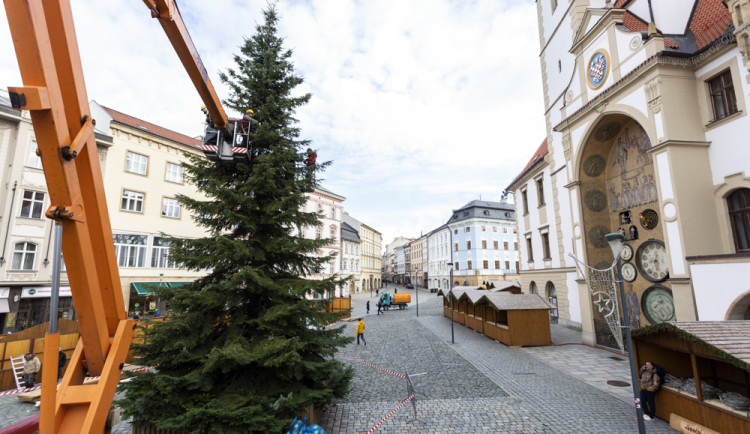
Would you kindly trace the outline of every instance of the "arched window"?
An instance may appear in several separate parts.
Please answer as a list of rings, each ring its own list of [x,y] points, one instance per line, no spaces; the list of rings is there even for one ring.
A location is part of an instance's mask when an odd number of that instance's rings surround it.
[[[15,244],[13,259],[11,266],[11,270],[33,270],[34,268],[36,248],[37,248],[36,244],[26,242],[23,242]]]
[[[555,306],[555,308],[550,310],[550,316],[551,322],[556,324],[558,322],[559,314],[557,307],[558,306],[558,302],[555,285],[549,280],[546,285],[546,290],[545,288],[546,293],[549,303]]]
[[[743,252],[750,251],[750,189],[744,188],[735,191],[727,197],[729,216],[732,228],[735,246],[737,252]]]
[[[530,288],[531,294],[538,294],[538,290],[537,286],[535,282],[531,282]]]

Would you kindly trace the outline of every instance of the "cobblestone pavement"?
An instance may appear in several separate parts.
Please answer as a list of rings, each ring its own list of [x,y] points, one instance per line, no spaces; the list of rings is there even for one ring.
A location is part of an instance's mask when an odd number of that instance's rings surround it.
[[[340,352],[344,354],[399,373],[422,374],[413,378],[416,395],[417,417],[410,402],[380,426],[379,432],[462,433],[487,432],[530,433],[632,433],[638,430],[631,398],[624,400],[607,391],[605,387],[594,387],[566,372],[576,367],[563,364],[557,368],[541,360],[556,359],[562,353],[578,358],[575,363],[587,363],[586,352],[600,350],[578,345],[529,349],[511,349],[456,323],[454,330],[456,344],[451,344],[450,321],[442,316],[441,299],[424,291],[420,291],[420,318],[415,317],[415,296],[408,309],[388,312],[384,315],[366,315],[362,307],[368,296],[360,294],[353,297],[354,317],[364,316],[368,346],[352,344]],[[348,396],[331,404],[324,413],[321,423],[328,433],[366,432],[408,396],[405,381],[392,375],[342,357],[342,362],[353,365],[356,373],[352,391]],[[613,372],[596,373],[596,377],[629,378],[629,368],[623,356],[620,361],[611,359]],[[646,426],[649,433],[675,432],[664,421],[647,421]],[[355,322],[346,324],[348,333],[354,334]],[[581,377],[586,377],[587,364],[579,373]],[[546,357],[544,349],[557,355]]]
[[[385,422],[375,432],[398,433],[413,431],[421,433],[603,433],[635,433],[637,429],[630,388],[608,390],[602,379],[609,378],[630,382],[626,358],[606,353],[622,360],[611,359],[592,365],[592,360],[601,360],[600,350],[578,345],[513,349],[498,343],[458,324],[454,328],[456,344],[451,344],[450,320],[442,316],[442,299],[420,290],[419,318],[416,317],[416,294],[412,290],[412,302],[406,310],[391,310],[382,315],[376,315],[375,294],[364,293],[353,295],[353,318],[362,316],[367,327],[365,333],[368,345],[349,344],[341,353],[402,374],[409,371],[415,390],[417,417],[410,401]],[[356,373],[348,396],[331,404],[324,412],[321,424],[328,433],[365,433],[408,397],[406,380],[341,356],[341,361],[354,367]],[[0,428],[39,413],[35,405],[20,402],[12,395],[0,397]],[[645,422],[648,433],[674,433],[666,422],[658,421]],[[115,434],[129,434],[132,428],[126,420],[112,429]],[[353,337],[355,322],[346,322],[344,326]],[[372,301],[370,315],[365,312],[366,300]]]

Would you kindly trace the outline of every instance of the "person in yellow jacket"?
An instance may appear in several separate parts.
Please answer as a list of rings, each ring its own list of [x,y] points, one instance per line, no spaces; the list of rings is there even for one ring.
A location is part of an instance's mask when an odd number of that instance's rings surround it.
[[[360,338],[360,336],[362,340],[365,346],[366,346],[366,342],[364,336],[365,325],[361,317],[358,322],[356,327],[357,341],[357,345],[359,345]]]

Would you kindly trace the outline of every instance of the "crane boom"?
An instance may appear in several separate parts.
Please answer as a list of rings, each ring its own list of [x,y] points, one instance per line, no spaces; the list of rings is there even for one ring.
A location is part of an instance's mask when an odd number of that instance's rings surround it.
[[[12,107],[30,112],[51,202],[46,216],[62,226],[62,248],[73,299],[78,317],[80,338],[61,383],[56,391],[56,357],[45,357],[42,384],[42,402],[39,420],[39,433],[104,433],[106,420],[134,332],[134,321],[127,319],[94,134],[94,121],[91,116],[69,0],[4,0],[6,12],[23,83],[23,87],[9,87]],[[143,0],[160,23],[204,102],[217,128],[224,128],[229,121],[184,24],[174,0]],[[56,354],[59,333],[48,333],[45,339],[45,354]],[[82,384],[86,373],[101,376],[97,384]]]
[[[216,127],[220,129],[227,127],[228,118],[211,82],[205,67],[192,41],[174,0],[142,0],[151,12],[152,16],[158,20],[202,99]]]

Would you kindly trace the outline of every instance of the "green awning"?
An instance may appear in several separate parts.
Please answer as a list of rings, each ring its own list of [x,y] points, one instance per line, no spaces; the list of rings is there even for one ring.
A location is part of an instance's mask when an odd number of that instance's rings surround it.
[[[151,295],[151,287],[166,286],[169,284],[166,282],[156,282],[131,282],[132,287],[136,292],[138,296],[147,296]]]
[[[168,282],[170,287],[176,287],[180,286],[189,285],[193,283],[192,281],[183,281],[179,282]]]

